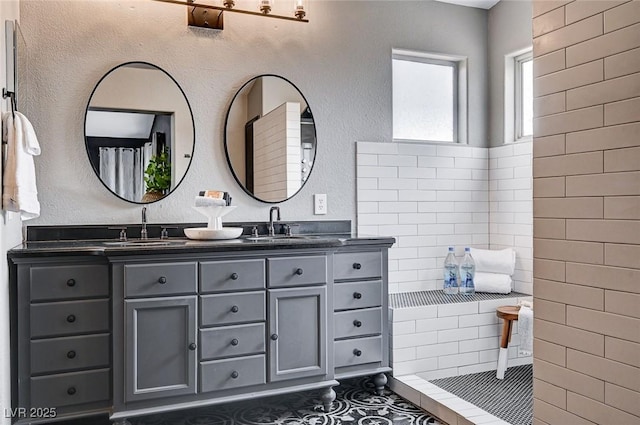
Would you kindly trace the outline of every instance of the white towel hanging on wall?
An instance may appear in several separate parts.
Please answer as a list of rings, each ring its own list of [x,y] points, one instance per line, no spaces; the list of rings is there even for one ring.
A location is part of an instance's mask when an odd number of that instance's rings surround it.
[[[7,142],[3,179],[3,193],[2,200],[3,210],[20,212],[22,220],[37,218],[40,214],[40,205],[37,198],[36,178],[33,157],[41,154],[40,147],[33,127],[26,117],[20,111],[2,113],[3,141]]]

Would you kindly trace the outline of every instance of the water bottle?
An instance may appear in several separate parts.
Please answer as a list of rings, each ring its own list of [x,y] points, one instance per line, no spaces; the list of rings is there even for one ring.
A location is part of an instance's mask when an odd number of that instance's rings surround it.
[[[469,295],[473,295],[475,292],[474,278],[475,276],[475,263],[470,253],[470,248],[466,247],[465,250],[465,254],[460,264],[460,286],[459,290],[460,294]]]
[[[454,248],[449,246],[447,255],[444,262],[444,269],[443,273],[444,281],[444,285],[443,289],[445,294],[458,294],[458,267],[456,259],[454,253]]]

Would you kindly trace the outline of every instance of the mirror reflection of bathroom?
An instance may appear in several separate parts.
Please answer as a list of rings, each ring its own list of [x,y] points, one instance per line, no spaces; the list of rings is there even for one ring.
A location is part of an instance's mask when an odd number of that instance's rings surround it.
[[[190,165],[194,142],[193,123],[190,108],[180,88],[168,74],[151,64],[137,62],[122,65],[108,72],[95,88],[88,105],[85,120],[85,141],[90,162],[103,184],[116,195],[125,200],[138,203],[154,202],[169,194],[181,181]]]
[[[316,145],[316,131],[312,112],[303,95],[296,87],[284,78],[273,75],[266,75],[256,77],[247,82],[236,94],[229,109],[226,122],[225,143],[227,158],[236,179],[246,192],[255,198],[264,202],[281,202],[297,194],[309,177],[315,159]]]

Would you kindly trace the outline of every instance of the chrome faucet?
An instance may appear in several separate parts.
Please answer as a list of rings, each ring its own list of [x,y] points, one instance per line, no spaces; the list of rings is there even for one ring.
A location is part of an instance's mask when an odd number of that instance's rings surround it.
[[[275,234],[274,225],[273,212],[276,211],[277,213],[277,221],[281,221],[280,208],[276,206],[272,206],[270,210],[269,217],[268,236],[274,236]]]
[[[148,238],[147,227],[146,207],[142,207],[142,224],[140,238],[141,240],[145,240]]]

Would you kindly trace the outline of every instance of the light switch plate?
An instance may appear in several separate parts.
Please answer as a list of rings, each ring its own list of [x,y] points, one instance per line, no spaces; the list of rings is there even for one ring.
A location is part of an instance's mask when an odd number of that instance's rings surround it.
[[[314,197],[314,214],[317,215],[326,215],[327,213],[327,195],[325,194],[315,194]]]

